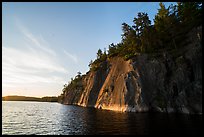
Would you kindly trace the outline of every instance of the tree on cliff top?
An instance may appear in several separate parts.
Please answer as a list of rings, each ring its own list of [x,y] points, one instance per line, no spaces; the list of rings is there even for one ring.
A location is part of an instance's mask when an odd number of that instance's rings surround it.
[[[193,27],[201,25],[202,21],[202,2],[178,2],[177,5],[170,5],[167,9],[162,2],[159,3],[160,6],[154,20],[154,25],[151,25],[151,21],[149,19],[148,14],[143,12],[139,12],[133,21],[134,25],[132,27],[126,23],[122,23],[122,29],[123,33],[121,42],[117,44],[110,44],[106,55],[106,48],[103,53],[100,48],[97,52],[97,58],[89,63],[90,70],[96,71],[99,68],[100,64],[108,58],[111,58],[115,56],[121,56],[125,58],[125,59],[129,59],[137,55],[137,53],[156,53],[161,51],[176,50],[181,46],[185,46],[185,44],[180,44],[185,37],[186,33]],[[75,80],[72,79],[70,84],[73,84]],[[65,86],[63,91],[66,89]],[[67,87],[70,85],[66,86]]]
[[[100,59],[102,55],[102,50],[100,49],[98,49],[97,55],[97,59]]]

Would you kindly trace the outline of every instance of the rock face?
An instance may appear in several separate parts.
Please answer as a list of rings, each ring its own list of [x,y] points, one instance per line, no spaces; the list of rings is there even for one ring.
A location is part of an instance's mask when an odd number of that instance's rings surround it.
[[[94,107],[100,109],[104,109],[120,111],[124,112],[128,111],[133,112],[144,112],[148,111],[165,112],[193,113],[202,114],[202,47],[201,43],[202,39],[202,27],[198,27],[193,29],[188,35],[189,38],[186,45],[180,49],[178,56],[164,52],[154,56],[146,54],[142,54],[127,61],[120,57],[114,57],[102,63],[97,71],[89,71],[77,84],[82,85],[78,88],[68,90],[64,96],[62,103],[65,104],[73,104],[88,107]]]

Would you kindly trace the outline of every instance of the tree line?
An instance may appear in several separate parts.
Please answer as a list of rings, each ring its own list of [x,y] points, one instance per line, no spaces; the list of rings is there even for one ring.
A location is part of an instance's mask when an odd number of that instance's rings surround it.
[[[182,41],[186,38],[186,33],[194,27],[202,24],[202,2],[179,2],[175,5],[171,4],[171,5],[167,7],[160,1],[158,12],[153,20],[153,25],[151,25],[148,14],[144,12],[139,12],[136,17],[134,17],[133,21],[133,25],[131,26],[126,23],[122,23],[122,31],[121,38],[122,36],[121,42],[116,44],[112,43],[109,45],[107,51],[104,47],[104,50],[98,49],[95,61],[91,60],[89,64],[90,71],[95,71],[99,68],[101,63],[113,57],[122,57],[126,60],[130,59],[140,54],[155,54],[165,52],[169,52],[173,54],[179,51],[179,47],[180,48],[186,45]],[[69,89],[79,88],[83,89],[83,85],[80,82],[85,75],[81,76],[81,72],[78,72],[77,76],[73,80],[73,77],[68,84],[64,84],[63,93],[59,96],[61,100]]]
[[[182,41],[185,37],[186,32],[187,32],[194,27],[202,24],[202,2],[179,2],[175,5],[172,4],[166,8],[164,4],[160,1],[158,12],[155,16],[154,21],[154,25],[151,25],[148,14],[144,12],[139,12],[133,20],[133,25],[131,26],[126,23],[122,23],[122,41],[116,44],[112,43],[108,46],[108,50],[104,49],[104,51],[98,48],[97,54],[97,58],[93,61],[91,60],[89,64],[90,69],[94,71],[97,70],[100,65],[100,63],[106,60],[116,56],[120,56],[127,60],[139,54],[146,53],[148,54],[161,52],[164,51],[177,50],[184,45]]]
[[[54,96],[46,96],[41,98],[35,97],[20,96],[15,95],[13,96],[8,96],[2,97],[2,101],[32,101],[47,102],[58,102],[58,97]]]

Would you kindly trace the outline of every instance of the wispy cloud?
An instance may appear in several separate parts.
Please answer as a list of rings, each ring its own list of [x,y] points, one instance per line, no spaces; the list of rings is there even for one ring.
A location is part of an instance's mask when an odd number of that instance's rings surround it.
[[[59,93],[60,94],[64,84],[67,83],[67,75],[71,75],[72,68],[68,66],[73,65],[77,65],[78,61],[78,57],[75,54],[67,52],[66,50],[54,50],[53,46],[42,34],[31,31],[19,18],[16,18],[14,22],[19,33],[18,39],[19,39],[18,43],[10,45],[5,40],[2,44],[2,95],[14,94],[15,93],[19,95],[46,95]],[[65,62],[68,58],[71,62]]]
[[[24,87],[29,84],[48,83],[57,84],[57,83],[62,85],[65,81],[61,75],[66,75],[69,71],[63,66],[59,62],[60,57],[58,57],[55,51],[51,49],[48,42],[39,34],[39,37],[37,37],[32,33],[23,25],[19,22],[17,22],[17,26],[18,26],[23,35],[22,35],[27,41],[27,45],[22,44],[20,49],[18,46],[10,47],[3,45],[2,50],[2,78],[3,88],[14,87],[18,87],[24,85]]]
[[[55,61],[51,60],[53,59],[45,55],[39,55],[32,52],[18,50],[13,48],[3,47],[2,50],[3,55],[2,60],[2,65],[3,83],[15,83],[13,84],[25,83],[46,82],[51,82],[49,83],[63,81],[59,79],[61,78],[56,76],[57,73],[61,73],[65,74],[68,73],[67,70]]]
[[[76,55],[66,52],[68,51],[63,50],[63,51],[70,59],[76,63],[78,63],[78,59]]]
[[[42,35],[38,34],[38,37],[34,36],[23,24],[18,18],[15,19],[16,25],[19,29],[22,34],[27,38],[27,40],[31,42],[30,44],[32,44],[32,46],[35,46],[41,50],[54,56],[56,56],[56,54],[49,46],[47,41],[43,39],[45,38],[42,37]]]

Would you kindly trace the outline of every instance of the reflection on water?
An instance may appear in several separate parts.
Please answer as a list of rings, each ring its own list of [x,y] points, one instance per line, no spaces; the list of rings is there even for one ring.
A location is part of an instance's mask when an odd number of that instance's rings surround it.
[[[200,134],[202,126],[202,116],[194,115],[173,114],[153,113],[125,113],[110,111],[94,109],[95,108],[86,108],[75,106],[67,105],[63,105],[58,103],[38,102],[26,102],[6,101],[2,101],[2,134],[60,134],[73,135],[78,134],[82,135],[87,134],[135,134],[139,135],[150,134],[168,134],[172,135],[185,134]]]

